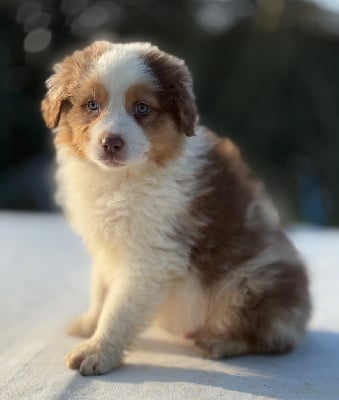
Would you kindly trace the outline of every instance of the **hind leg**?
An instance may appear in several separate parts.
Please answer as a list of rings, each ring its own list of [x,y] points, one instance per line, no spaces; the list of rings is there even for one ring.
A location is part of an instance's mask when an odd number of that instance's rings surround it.
[[[206,357],[216,359],[226,357],[233,357],[246,354],[265,353],[277,354],[287,352],[291,350],[302,336],[302,332],[282,321],[275,320],[273,324],[282,327],[281,332],[273,326],[260,333],[249,330],[245,330],[242,326],[237,333],[235,329],[228,330],[222,334],[213,332],[206,330],[202,331],[195,339],[195,344]],[[237,321],[233,321],[235,326]]]
[[[308,280],[302,264],[298,261],[292,262],[279,262],[257,268],[250,269],[246,266],[237,270],[223,282],[219,282],[211,291],[208,314],[204,327],[195,338],[195,343],[203,352],[207,356],[212,358],[231,357],[251,353],[283,353],[292,349],[302,336],[310,313],[310,303],[308,291]]]

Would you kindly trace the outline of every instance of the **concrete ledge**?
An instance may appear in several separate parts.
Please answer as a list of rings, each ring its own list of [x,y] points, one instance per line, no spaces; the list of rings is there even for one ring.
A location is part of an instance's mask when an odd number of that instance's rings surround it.
[[[335,400],[339,398],[339,321],[338,313],[339,295],[339,231],[300,227],[291,230],[289,234],[308,262],[312,280],[312,290],[315,308],[309,331],[301,345],[295,351],[283,356],[249,356],[219,361],[203,360],[188,343],[158,330],[152,329],[141,336],[134,350],[129,352],[124,367],[106,376],[84,378],[64,367],[63,356],[80,340],[65,336],[64,328],[68,320],[86,308],[90,261],[81,244],[80,239],[73,235],[61,216],[49,214],[19,214],[1,213],[0,221],[0,399],[8,400],[27,399],[40,400],[133,399],[190,399],[237,399],[280,399],[284,400],[321,399]]]

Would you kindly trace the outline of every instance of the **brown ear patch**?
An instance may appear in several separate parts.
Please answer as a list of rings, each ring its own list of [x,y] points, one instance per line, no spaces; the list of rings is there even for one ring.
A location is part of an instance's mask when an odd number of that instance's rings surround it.
[[[59,119],[61,110],[61,103],[63,101],[59,98],[54,99],[54,101],[49,97],[47,97],[42,100],[41,107],[41,109],[42,115],[47,127],[51,129],[55,128],[58,124]]]
[[[182,133],[188,136],[194,135],[194,130],[198,120],[197,110],[192,89],[192,77],[184,61],[159,50],[155,47],[151,47],[143,56],[146,63],[154,74],[157,79],[159,87],[158,94],[158,99],[162,109],[172,116],[177,128]]]
[[[62,103],[67,100],[71,100],[75,93],[78,89],[83,80],[89,73],[95,61],[107,50],[109,43],[104,41],[98,41],[87,47],[81,51],[75,51],[72,55],[67,57],[60,63],[55,65],[54,68],[55,73],[47,80],[46,85],[47,83],[48,92],[45,98],[42,102],[41,107],[42,115],[48,128],[56,128],[58,125],[61,112]]]

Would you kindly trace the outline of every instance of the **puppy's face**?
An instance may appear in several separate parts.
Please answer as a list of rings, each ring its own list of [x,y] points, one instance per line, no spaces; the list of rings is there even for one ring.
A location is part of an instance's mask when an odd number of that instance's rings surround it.
[[[42,113],[48,127],[56,129],[56,146],[62,146],[74,156],[91,161],[106,169],[120,167],[141,162],[153,162],[162,165],[179,155],[185,142],[185,137],[193,135],[197,117],[192,88],[191,76],[183,61],[171,56],[148,44],[137,43],[125,44],[113,44],[106,42],[96,42],[82,51],[78,51],[55,66],[55,74],[47,80],[48,92],[42,103]]]

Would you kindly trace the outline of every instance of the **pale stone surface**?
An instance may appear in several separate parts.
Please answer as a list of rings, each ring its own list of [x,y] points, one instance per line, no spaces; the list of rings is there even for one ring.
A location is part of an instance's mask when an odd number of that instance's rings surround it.
[[[249,356],[219,361],[203,360],[189,343],[156,330],[149,331],[140,338],[134,350],[129,352],[124,367],[108,375],[97,377],[81,377],[77,372],[68,370],[64,364],[64,355],[80,340],[66,336],[65,329],[68,321],[87,307],[90,262],[78,238],[71,232],[67,224],[61,216],[48,214],[20,214],[0,213],[0,400],[31,400],[143,399],[176,399],[202,400],[215,399],[279,399],[283,400],[322,399],[339,399],[339,231],[300,227],[290,230],[291,237],[308,262],[312,281],[312,292],[314,299],[314,312],[309,331],[301,345],[293,352],[283,356]]]

